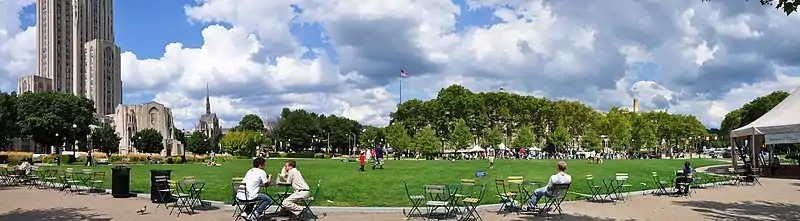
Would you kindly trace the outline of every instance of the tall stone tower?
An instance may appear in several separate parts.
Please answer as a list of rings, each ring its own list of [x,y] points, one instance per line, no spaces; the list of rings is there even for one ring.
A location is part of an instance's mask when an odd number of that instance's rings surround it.
[[[638,113],[639,109],[639,103],[638,99],[634,99],[633,102],[633,111],[634,113]]]

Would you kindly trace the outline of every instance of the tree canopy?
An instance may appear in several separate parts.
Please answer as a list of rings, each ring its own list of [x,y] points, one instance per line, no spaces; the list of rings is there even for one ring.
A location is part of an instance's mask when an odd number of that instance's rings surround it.
[[[16,93],[12,92],[13,93],[0,93],[0,150],[4,150],[11,145],[11,140],[19,135],[20,131],[17,122],[18,117],[17,110],[17,97]]]
[[[796,0],[758,0],[761,5],[774,7],[775,9],[783,11],[787,16],[797,11],[798,7],[799,5],[800,7],[800,1]],[[712,0],[701,0],[704,2],[709,2]],[[748,1],[750,0],[746,0],[744,1]]]
[[[258,116],[254,114],[247,114],[240,120],[239,124],[235,127],[234,126],[234,130],[239,131],[256,131],[260,132],[264,130],[264,121]]]
[[[250,157],[255,155],[256,147],[270,142],[258,132],[254,131],[234,131],[228,133],[220,139],[220,144],[223,150],[224,151],[231,154],[235,156],[245,156]]]
[[[25,135],[30,136],[37,144],[45,146],[60,146],[63,144],[70,148],[75,141],[83,145],[82,150],[86,150],[87,139],[90,132],[89,126],[95,122],[93,113],[95,112],[93,102],[83,97],[79,97],[71,94],[50,92],[42,93],[26,93],[19,95],[16,100],[17,112],[25,114],[17,114],[17,122],[20,129],[20,135]],[[1,123],[6,120],[0,120]]]
[[[728,113],[722,122],[719,131],[721,136],[728,137],[731,131],[751,123],[768,112],[782,101],[789,96],[789,93],[782,91],[776,91],[767,95],[759,97],[745,104],[741,107]]]
[[[294,151],[296,152],[313,148],[316,151],[320,151],[323,145],[315,145],[314,138],[316,137],[316,143],[330,143],[332,151],[338,153],[347,153],[355,135],[360,134],[362,126],[356,121],[346,118],[334,115],[321,115],[301,109],[291,110],[288,108],[284,108],[276,122],[269,125],[276,126],[269,133],[279,144],[283,144],[283,150]],[[282,148],[278,146],[275,148]]]
[[[160,153],[164,149],[163,140],[163,136],[156,130],[151,128],[147,128],[136,132],[132,138],[134,148],[140,152],[147,153]]]
[[[211,141],[208,136],[204,133],[200,131],[196,131],[191,133],[187,140],[187,144],[185,147],[185,149],[195,154],[204,154],[208,153],[213,150],[213,147]]]
[[[90,142],[93,149],[97,149],[103,152],[108,154],[109,156],[113,153],[118,150],[121,138],[119,136],[111,126],[107,124],[103,124],[102,126],[95,129],[92,133],[90,137]]]

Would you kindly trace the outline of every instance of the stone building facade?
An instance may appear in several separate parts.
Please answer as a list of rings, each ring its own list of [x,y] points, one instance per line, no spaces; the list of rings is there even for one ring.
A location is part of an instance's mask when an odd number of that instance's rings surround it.
[[[84,80],[81,84],[75,84],[75,88],[80,88],[84,96],[93,101],[97,114],[106,115],[115,114],[115,108],[122,103],[122,88],[120,58],[120,48],[110,41],[95,39],[86,43],[84,48],[85,56],[85,66],[84,70],[80,72]]]
[[[135,145],[132,141],[132,137],[139,131],[150,128],[154,129],[160,133],[164,139],[163,142],[164,148],[160,155],[179,155],[183,153],[183,147],[179,141],[174,138],[174,129],[173,116],[170,109],[159,103],[154,101],[138,105],[121,105],[117,106],[113,119],[115,131],[121,138],[119,149],[120,154],[136,153]]]
[[[19,79],[17,92],[20,94],[28,92],[36,93],[53,91],[53,86],[52,79],[47,78],[35,75],[28,76],[24,76]]]

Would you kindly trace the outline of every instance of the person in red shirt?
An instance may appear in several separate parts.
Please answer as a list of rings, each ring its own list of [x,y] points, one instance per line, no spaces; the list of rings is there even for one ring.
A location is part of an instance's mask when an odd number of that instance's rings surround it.
[[[361,172],[364,171],[366,157],[365,155],[365,151],[362,150],[360,153],[359,159],[360,167],[359,171]]]

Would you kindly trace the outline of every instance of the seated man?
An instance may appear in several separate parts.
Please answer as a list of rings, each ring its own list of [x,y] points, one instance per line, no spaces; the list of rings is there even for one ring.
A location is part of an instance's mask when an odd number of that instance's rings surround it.
[[[526,210],[531,211],[536,207],[536,205],[541,197],[545,196],[550,197],[555,197],[554,189],[554,185],[559,184],[571,184],[571,176],[565,173],[567,166],[566,162],[560,161],[557,165],[557,173],[551,176],[546,187],[543,187],[535,190],[531,197],[528,205],[527,206]]]
[[[683,194],[688,193],[689,189],[690,183],[693,182],[693,169],[690,165],[690,164],[689,160],[684,163],[684,167],[681,175],[677,177],[675,182],[678,183],[684,183],[684,185],[678,187],[677,186],[678,190],[675,194]]]
[[[297,218],[303,210],[303,207],[297,203],[299,200],[307,198],[310,196],[309,187],[299,170],[297,170],[296,166],[296,162],[293,160],[287,160],[281,173],[279,177],[285,181],[278,181],[278,184],[291,185],[294,190],[294,192],[283,200],[282,205],[283,208],[290,213],[291,218]]]
[[[236,199],[245,200],[253,200],[257,199],[262,201],[257,207],[254,212],[256,217],[262,216],[262,214],[270,204],[270,197],[259,192],[261,186],[269,186],[272,176],[271,174],[267,174],[264,170],[265,164],[265,159],[261,158],[257,158],[253,160],[253,167],[247,172],[242,181],[245,185],[246,193],[242,191],[237,191]],[[250,217],[245,210],[239,215],[245,218]]]

